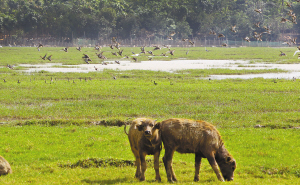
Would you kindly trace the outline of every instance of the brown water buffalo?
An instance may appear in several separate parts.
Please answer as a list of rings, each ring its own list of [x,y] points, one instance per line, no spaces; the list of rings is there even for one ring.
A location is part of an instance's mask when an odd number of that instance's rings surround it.
[[[0,176],[3,175],[5,175],[9,173],[12,173],[11,167],[9,163],[1,156],[0,157]]]
[[[156,174],[156,180],[161,182],[161,178],[159,172],[159,157],[162,146],[161,136],[160,131],[160,123],[156,123],[156,120],[145,118],[138,118],[133,120],[129,130],[128,136],[131,148],[132,151],[136,159],[135,165],[137,166],[135,177],[141,181],[145,181],[145,172],[147,168],[145,158],[146,155],[154,155],[154,167]],[[126,131],[126,125],[125,127],[125,133]]]
[[[172,167],[172,160],[174,152],[176,151],[180,153],[195,153],[195,172],[194,181],[199,181],[199,174],[201,162],[201,158],[206,158],[209,162],[217,176],[220,181],[229,180],[227,181],[233,180],[233,173],[236,168],[236,161],[229,153],[225,148],[223,141],[219,133],[215,127],[209,123],[202,121],[198,121],[186,119],[175,119],[171,119],[165,120],[161,122],[161,131],[162,139],[165,149],[165,154],[163,158],[164,165],[166,170],[167,176],[169,182],[177,181],[175,174]],[[222,176],[219,172],[218,165],[222,173]]]

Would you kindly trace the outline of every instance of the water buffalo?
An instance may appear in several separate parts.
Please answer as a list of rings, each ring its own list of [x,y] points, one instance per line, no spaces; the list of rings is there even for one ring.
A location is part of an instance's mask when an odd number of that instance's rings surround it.
[[[130,127],[128,135],[129,140],[132,151],[136,159],[135,165],[137,166],[135,177],[141,181],[145,181],[145,172],[147,168],[145,158],[146,155],[154,155],[154,167],[156,174],[156,180],[161,182],[161,178],[159,172],[159,158],[160,152],[162,148],[162,144],[160,132],[160,123],[156,123],[156,120],[145,118],[138,118],[133,120]],[[126,134],[126,124],[124,129]]]
[[[165,154],[163,158],[164,165],[166,170],[167,176],[169,182],[177,181],[175,174],[172,167],[172,160],[174,152],[176,151],[180,153],[195,153],[195,172],[194,181],[199,181],[199,174],[201,162],[201,158],[206,158],[209,162],[217,176],[220,181],[229,180],[227,181],[233,180],[233,173],[236,168],[236,161],[229,153],[225,148],[223,141],[217,129],[212,125],[204,121],[198,121],[186,119],[177,119],[173,118],[161,122],[161,131],[162,139],[164,146],[165,150]],[[219,172],[218,165],[222,173],[222,176]]]
[[[9,173],[12,173],[11,167],[9,163],[1,156],[0,157],[0,176],[3,175],[5,175]]]

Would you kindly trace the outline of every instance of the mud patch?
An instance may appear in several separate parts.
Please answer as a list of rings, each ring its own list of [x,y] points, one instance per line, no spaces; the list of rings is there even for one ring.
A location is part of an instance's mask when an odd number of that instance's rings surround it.
[[[112,166],[115,167],[119,167],[134,166],[135,164],[135,162],[130,160],[126,160],[110,158],[105,159],[101,158],[90,158],[86,159],[80,160],[74,163],[62,164],[58,164],[59,167],[64,168],[74,168],[78,167],[85,168],[89,168],[93,167],[95,168]]]
[[[125,120],[114,119],[104,120],[95,121],[79,120],[31,120],[19,121],[15,123],[14,124],[18,126],[29,125],[37,125],[52,126],[71,125],[81,126],[92,125],[111,126],[122,126],[126,124],[126,125],[130,125],[132,119],[129,118]],[[3,122],[1,124],[7,124]]]

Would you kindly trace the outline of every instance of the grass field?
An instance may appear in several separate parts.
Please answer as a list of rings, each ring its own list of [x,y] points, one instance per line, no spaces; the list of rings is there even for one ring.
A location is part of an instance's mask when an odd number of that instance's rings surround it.
[[[178,47],[170,48],[171,50],[175,50],[174,55],[167,53],[167,57],[159,55],[170,50],[167,48],[163,48],[160,50],[153,51],[153,47],[145,47],[145,51],[152,51],[155,56],[155,60],[193,59],[213,59],[248,60],[252,62],[279,63],[300,63],[296,56],[292,56],[297,49],[296,47],[278,48],[245,47],[233,48],[211,47],[205,48],[210,52],[206,52],[204,47],[196,47],[186,48]],[[52,55],[52,63],[73,64],[81,64],[85,63],[82,58],[83,54],[88,54],[93,61],[92,64],[100,64],[104,60],[98,59],[95,53],[100,53],[92,47],[84,47],[81,52],[77,51],[75,47],[68,48],[68,52],[61,51],[64,48],[54,47],[42,47],[39,52],[35,47],[5,47],[0,49],[0,65],[5,66],[8,64],[14,65],[21,64],[40,64],[50,62],[47,60],[42,60],[40,56],[48,55]],[[111,53],[119,51],[116,49],[111,49],[107,47],[102,48],[103,54],[109,61],[120,60],[132,60],[133,56],[132,52],[137,54],[141,52],[140,47],[125,47],[120,49],[123,50],[123,56],[116,56]],[[148,60],[150,53],[142,54],[136,57],[139,61]],[[280,51],[286,52],[287,56],[279,56]],[[129,59],[125,58],[127,55]],[[187,50],[189,54],[186,54]]]
[[[300,166],[297,161],[300,157],[299,129],[300,121],[299,105],[300,99],[300,80],[270,79],[249,79],[207,80],[202,78],[214,74],[235,74],[283,72],[279,70],[252,70],[204,69],[184,70],[171,73],[159,71],[131,71],[105,70],[100,72],[82,73],[54,73],[44,72],[28,74],[20,72],[18,65],[14,71],[4,67],[8,64],[35,63],[47,62],[41,60],[37,48],[0,48],[0,64],[5,68],[0,68],[0,137],[0,155],[4,156],[11,164],[14,173],[0,177],[0,184],[156,184],[152,161],[148,162],[148,169],[146,173],[146,181],[142,183],[133,178],[135,169],[132,165],[134,160],[127,137],[122,127],[115,126],[139,117],[151,117],[160,120],[175,117],[205,120],[215,125],[223,137],[226,147],[236,160],[237,164],[234,181],[225,183],[236,184],[300,184]],[[200,52],[205,48],[189,48],[189,59],[245,59],[257,62],[288,63],[298,63],[297,59],[292,57],[295,48],[206,48],[212,52],[217,51],[213,56],[208,52]],[[174,168],[180,184],[198,184],[193,182],[194,166],[194,155],[174,153]],[[68,64],[82,64],[81,54],[74,48],[69,48],[69,52],[65,53],[58,48],[45,48],[41,50],[58,57],[53,62]],[[200,175],[200,183],[211,184],[221,184],[217,179],[206,159],[203,159]],[[174,48],[179,56],[167,57],[173,59],[184,57],[187,48]],[[162,162],[160,169],[163,184],[168,183]],[[139,52],[139,48],[125,48],[127,53]],[[289,55],[285,58],[279,57],[280,49]],[[85,48],[87,53],[94,53],[93,48]],[[253,128],[259,124],[266,127]],[[113,80],[112,75],[117,76],[117,80]],[[152,160],[152,155],[146,158]],[[154,86],[153,81],[159,83]],[[161,159],[164,153],[162,149]]]

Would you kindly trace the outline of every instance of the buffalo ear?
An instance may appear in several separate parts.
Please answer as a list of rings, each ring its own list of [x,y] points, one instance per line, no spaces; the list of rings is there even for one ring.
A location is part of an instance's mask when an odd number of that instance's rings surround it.
[[[159,122],[155,124],[155,129],[160,129],[161,125],[161,123]]]
[[[227,163],[231,161],[231,157],[229,156],[227,156],[226,159],[225,163],[226,162]]]

